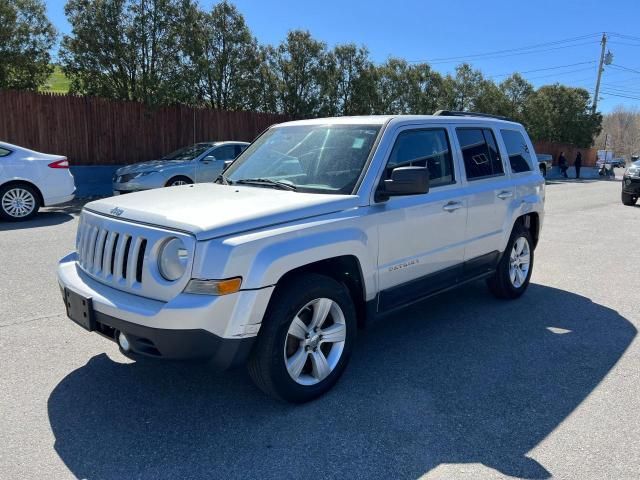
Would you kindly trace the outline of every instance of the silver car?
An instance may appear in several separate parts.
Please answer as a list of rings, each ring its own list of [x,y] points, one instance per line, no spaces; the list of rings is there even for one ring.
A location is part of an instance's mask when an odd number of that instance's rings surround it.
[[[246,142],[227,141],[223,142],[201,142],[175,151],[158,160],[142,162],[126,166],[118,169],[113,178],[113,194],[118,194],[164,187],[206,182],[213,182],[223,170],[226,163],[233,160],[245,149],[250,145]]]

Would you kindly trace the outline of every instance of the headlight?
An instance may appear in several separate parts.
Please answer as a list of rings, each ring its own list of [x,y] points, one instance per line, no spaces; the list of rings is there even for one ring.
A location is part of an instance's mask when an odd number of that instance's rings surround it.
[[[185,245],[180,239],[174,237],[167,240],[160,249],[158,260],[158,267],[162,277],[169,281],[175,281],[181,278],[184,274],[186,270],[188,261],[188,252]]]
[[[625,176],[635,177],[636,176],[640,176],[640,169],[636,168],[630,168],[625,172]]]
[[[152,174],[158,173],[158,171],[145,171],[137,174],[133,177],[134,179],[137,178],[144,176],[146,176]]]

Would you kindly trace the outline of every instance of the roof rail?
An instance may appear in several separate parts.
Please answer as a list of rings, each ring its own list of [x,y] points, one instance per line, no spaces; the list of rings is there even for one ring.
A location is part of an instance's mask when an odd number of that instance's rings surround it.
[[[439,110],[433,113],[434,116],[466,116],[481,117],[490,118],[508,121],[514,121],[504,116],[483,113],[473,112],[458,111],[446,110]]]

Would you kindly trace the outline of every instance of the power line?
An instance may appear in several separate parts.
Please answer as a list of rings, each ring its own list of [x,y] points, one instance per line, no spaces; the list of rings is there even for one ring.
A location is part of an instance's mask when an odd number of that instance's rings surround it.
[[[528,78],[527,80],[533,80],[551,77],[573,73],[580,72],[588,70],[591,70],[591,67],[587,67],[585,68],[577,69],[564,72],[558,72],[546,75],[539,76],[533,77]]]
[[[544,68],[538,69],[519,72],[514,72],[502,74],[492,75],[488,78],[492,78],[513,75],[511,74],[518,73],[523,74],[557,69],[565,68],[573,66],[588,64],[593,64],[596,62],[593,60],[591,61],[587,61],[570,64],[558,66]]]
[[[615,41],[610,41],[611,44],[618,45],[631,46],[640,47],[640,43],[628,43],[616,41],[614,40]]]
[[[580,43],[575,44],[539,50],[525,51],[501,55],[483,57],[475,59],[476,61],[485,60],[490,60],[510,57],[533,54],[538,54],[568,48],[594,44],[595,43],[592,41]],[[428,63],[432,65],[439,64],[451,63],[455,63],[463,61],[464,59],[459,60],[441,61],[411,61],[408,63]]]
[[[416,60],[408,62],[410,63],[428,63],[432,64],[441,63],[453,63],[469,59],[501,58],[503,57],[522,54],[537,53],[589,44],[593,43],[593,41],[580,43],[571,45],[563,45],[558,47],[541,50],[526,52],[529,50],[539,49],[543,47],[558,45],[591,38],[597,33],[586,35],[549,42],[509,49],[498,50],[490,52],[481,53],[448,57],[441,57],[428,60]]]
[[[638,74],[640,74],[640,70],[637,70],[623,66],[615,64],[608,65],[614,68],[631,72]]]
[[[621,34],[613,32],[608,32],[609,34],[610,35],[625,39],[630,40],[640,41],[640,37],[633,36],[624,34]]]
[[[627,95],[617,94],[611,92],[605,91],[600,92],[604,95],[612,96],[617,97],[631,99],[636,100],[640,100],[640,97],[631,96]]]

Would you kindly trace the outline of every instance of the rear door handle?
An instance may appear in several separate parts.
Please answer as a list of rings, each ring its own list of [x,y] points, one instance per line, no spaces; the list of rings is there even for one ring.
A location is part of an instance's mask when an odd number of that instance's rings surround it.
[[[513,197],[513,192],[509,191],[503,191],[497,194],[498,199],[499,198],[505,200],[505,199]]]
[[[450,212],[450,213],[463,207],[463,204],[460,202],[450,201],[442,207],[444,211]]]

